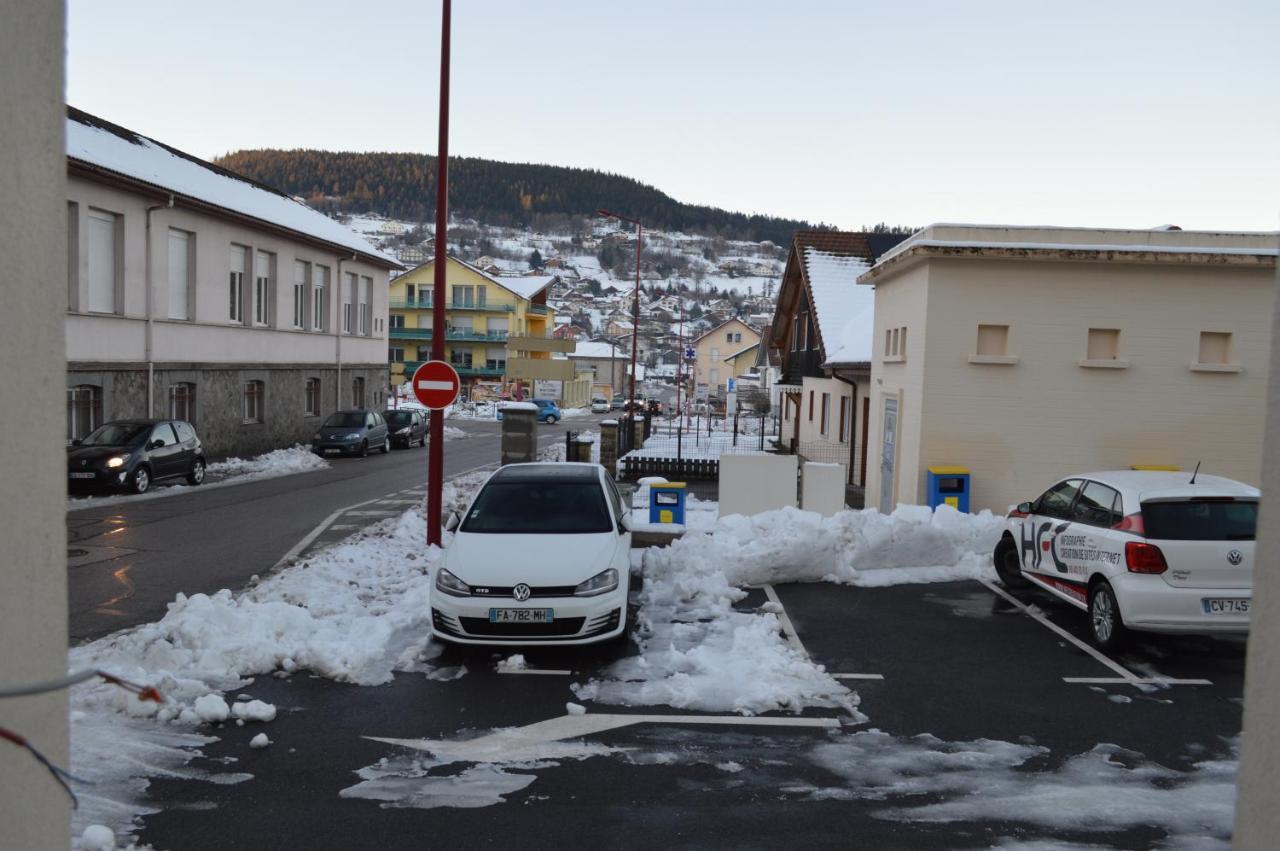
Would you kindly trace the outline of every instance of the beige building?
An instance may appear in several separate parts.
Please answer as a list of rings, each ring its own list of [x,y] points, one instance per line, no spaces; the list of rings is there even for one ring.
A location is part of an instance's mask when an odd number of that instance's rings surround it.
[[[280,193],[79,110],[69,109],[66,122],[67,190],[66,440],[80,438],[106,420],[131,417],[173,417],[192,421],[211,455],[254,453],[308,439],[326,414],[341,407],[379,407],[385,403],[387,376],[387,275],[397,264],[347,228]]]
[[[705,332],[691,343],[695,351],[695,361],[693,367],[693,395],[701,397],[704,391],[711,398],[724,398],[729,377],[733,377],[734,364],[724,362],[726,358],[761,340],[759,332],[741,320],[734,318],[726,321]]]
[[[867,503],[888,511],[897,503],[925,502],[927,467],[959,464],[972,470],[972,508],[997,511],[1034,496],[1063,475],[1084,470],[1149,465],[1194,468],[1259,484],[1278,234],[935,225],[922,230],[882,257],[858,282],[875,289],[874,346]]]

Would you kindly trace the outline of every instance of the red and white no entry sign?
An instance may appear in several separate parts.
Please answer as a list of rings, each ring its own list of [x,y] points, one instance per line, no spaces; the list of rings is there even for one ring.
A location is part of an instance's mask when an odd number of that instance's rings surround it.
[[[412,389],[418,401],[428,408],[434,410],[445,409],[458,398],[460,387],[460,379],[455,369],[448,362],[434,360],[425,362],[418,367],[413,375],[411,383]]]

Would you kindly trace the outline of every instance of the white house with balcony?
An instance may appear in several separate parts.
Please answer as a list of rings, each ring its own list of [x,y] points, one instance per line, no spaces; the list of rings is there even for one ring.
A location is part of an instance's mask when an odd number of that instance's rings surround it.
[[[66,121],[68,254],[66,341],[67,369],[67,441],[82,437],[105,420],[170,416],[193,422],[210,455],[254,453],[308,439],[325,414],[340,408],[382,406],[387,398],[387,273],[400,265],[349,229],[278,191],[71,107]]]

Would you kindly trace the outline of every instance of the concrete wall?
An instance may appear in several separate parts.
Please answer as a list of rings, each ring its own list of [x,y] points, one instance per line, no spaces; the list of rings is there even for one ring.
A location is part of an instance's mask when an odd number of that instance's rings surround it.
[[[0,116],[0,198],[0,257],[5,258],[6,274],[0,284],[0,360],[11,367],[0,385],[0,432],[25,437],[0,444],[5,474],[0,480],[0,542],[0,648],[0,683],[6,686],[54,679],[67,671],[67,601],[65,548],[65,453],[59,429],[32,427],[32,423],[58,422],[62,415],[67,232],[63,88],[64,6],[54,0],[0,0]],[[26,754],[4,742],[0,760],[0,847],[18,850],[68,847],[70,802],[51,776]],[[0,723],[30,740],[56,764],[68,764],[68,717],[65,691],[35,697],[0,700]]]
[[[802,455],[814,461],[844,464],[853,484],[862,484],[858,477],[862,445],[865,439],[861,418],[862,403],[870,391],[869,377],[854,380],[857,384],[856,400],[853,387],[844,381],[831,378],[804,377],[799,416],[799,446]],[[781,423],[781,437],[786,444],[796,435],[796,411],[793,405],[784,405]],[[840,414],[842,398],[850,401],[851,420],[848,442],[841,441]],[[822,430],[822,398],[824,393],[830,394],[830,409],[829,426],[826,434]],[[811,392],[813,400],[813,419],[809,417],[810,397]]]
[[[1273,272],[1257,268],[934,260],[930,264],[929,318],[925,357],[926,406],[919,467],[955,463],[973,469],[973,507],[998,511],[1035,496],[1055,480],[1070,473],[1143,464],[1172,464],[1190,470],[1199,461],[1205,471],[1259,484],[1274,288]],[[1196,372],[1201,331],[1230,331],[1236,372]],[[1127,368],[1082,367],[1090,328],[1120,329],[1120,359]],[[972,363],[979,323],[1009,325],[1008,353],[1017,363]]]
[[[924,493],[920,480],[920,451],[922,427],[930,413],[923,393],[927,332],[931,333],[928,309],[932,281],[927,266],[917,266],[885,285],[877,285],[872,372],[867,461],[866,501],[867,507],[879,507],[881,500],[881,463],[885,401],[889,397],[898,400],[898,421],[895,472],[891,504],[919,502]],[[886,329],[907,328],[906,355],[896,360],[886,359],[883,343]]]
[[[1270,495],[1280,493],[1280,347],[1272,345],[1266,400],[1267,435],[1261,480],[1264,499],[1260,510],[1256,565],[1267,568],[1255,570],[1253,607],[1246,668],[1244,724],[1233,847],[1247,851],[1273,848],[1280,833],[1280,808],[1276,807],[1275,767],[1280,764],[1280,728],[1275,724],[1276,708],[1280,703],[1280,570],[1274,569],[1280,562],[1280,505]],[[1280,310],[1271,318],[1272,340],[1280,336]]]
[[[793,455],[722,455],[719,464],[719,517],[735,514],[750,515],[797,504],[797,480],[798,458]]]

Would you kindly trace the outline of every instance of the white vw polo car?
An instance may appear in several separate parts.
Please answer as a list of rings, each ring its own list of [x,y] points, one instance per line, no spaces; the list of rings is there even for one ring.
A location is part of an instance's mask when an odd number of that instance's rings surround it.
[[[1231,479],[1183,472],[1121,470],[1071,476],[1051,487],[1034,502],[1022,503],[1007,516],[1006,528],[994,554],[995,567],[1005,586],[1035,585],[1088,612],[1092,636],[1098,645],[1108,649],[1125,641],[1127,629],[1154,632],[1239,633],[1248,631],[1259,490]]]
[[[447,526],[455,532],[437,572],[430,599],[433,636],[448,642],[493,645],[555,645],[592,643],[617,638],[625,632],[631,543],[628,513],[618,489],[600,465],[584,463],[530,463],[504,466],[487,479],[462,518],[451,517]]]

